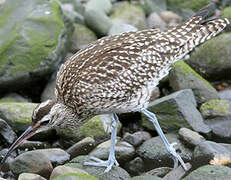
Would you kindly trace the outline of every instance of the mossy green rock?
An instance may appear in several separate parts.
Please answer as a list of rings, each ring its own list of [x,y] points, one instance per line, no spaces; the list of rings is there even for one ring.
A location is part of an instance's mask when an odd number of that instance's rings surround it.
[[[175,63],[174,63],[169,75],[169,81],[172,88],[176,91],[183,89],[192,89],[196,99],[199,104],[203,103],[211,99],[219,99],[218,93],[217,92],[215,88],[213,88],[211,84],[197,73],[188,65],[183,61],[179,61]]]
[[[189,175],[182,179],[185,180],[230,180],[231,174],[231,168],[225,166],[219,165],[207,165],[199,168],[190,173]]]
[[[148,175],[145,175],[141,176],[136,176],[129,179],[127,180],[161,180],[162,178],[156,176]]]
[[[230,22],[231,20],[231,6],[224,8],[221,13],[223,18],[227,18]],[[225,30],[229,32],[231,31],[231,27],[229,25]]]
[[[112,19],[115,23],[119,21],[120,22],[121,22],[133,25],[134,26],[140,30],[147,28],[145,17],[145,13],[143,9],[140,6],[136,5],[130,4],[127,2],[125,2],[123,3],[117,7],[114,8],[112,13],[111,16]]]
[[[99,180],[99,179],[91,175],[83,173],[69,173],[61,175],[60,175],[54,178],[53,180]]]
[[[198,73],[207,78],[215,80],[216,79],[226,78],[230,78],[231,74],[231,53],[230,49],[231,45],[231,33],[225,33],[227,34],[222,34],[206,42],[199,47],[197,51],[193,52],[190,59],[186,61],[198,72]]]
[[[25,131],[27,127],[31,124],[31,119],[34,108],[38,105],[34,103],[29,103],[11,102],[7,103],[7,102],[5,103],[0,103],[0,118],[4,119],[12,128],[15,132],[20,132]]]
[[[0,91],[5,91],[9,89],[19,89],[23,87],[27,84],[33,81],[38,77],[49,74],[55,70],[65,54],[69,38],[73,27],[63,16],[58,2],[55,0],[46,1],[48,0],[7,0],[0,8],[0,60]]]

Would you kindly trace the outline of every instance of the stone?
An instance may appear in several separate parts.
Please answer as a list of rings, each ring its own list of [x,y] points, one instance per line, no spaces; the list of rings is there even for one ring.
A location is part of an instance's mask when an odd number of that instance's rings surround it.
[[[24,153],[15,158],[15,159],[10,165],[10,170],[16,175],[18,175],[25,172],[28,173],[33,173],[38,174],[46,178],[48,178],[53,169],[52,165],[50,161],[47,157],[48,156],[44,156],[44,154],[39,152],[34,152],[30,151],[25,153]]]
[[[125,165],[126,170],[130,173],[130,175],[134,176],[135,175],[139,175],[143,173],[144,171],[144,164],[143,160],[139,157],[137,157],[135,158],[129,162]]]
[[[135,154],[135,150],[133,146],[128,143],[124,141],[121,141],[117,140],[115,147],[115,155],[118,162],[122,164],[127,162],[133,158]],[[111,145],[111,141],[109,140],[100,144],[94,149],[93,149],[89,155],[95,157],[96,157],[103,160],[107,160],[109,156],[109,153]]]
[[[187,128],[182,128],[180,129],[179,129],[178,133],[181,140],[183,140],[188,146],[193,148],[202,142],[206,141],[205,140],[205,138],[198,133]]]
[[[111,15],[110,16],[113,21],[115,23],[119,21],[122,23],[124,23],[129,24],[135,27],[139,30],[146,29],[147,27],[145,19],[145,14],[143,10],[140,6],[132,4],[127,3],[129,2],[125,2],[120,5],[121,6],[114,7],[114,8]]]
[[[173,167],[173,161],[171,157],[171,156],[167,150],[160,137],[159,136],[150,139],[146,141],[140,146],[138,148],[136,152],[143,160],[144,162],[144,170],[146,171],[159,167]],[[192,154],[191,150],[186,147],[178,140],[176,135],[174,134],[166,134],[166,136],[170,143],[176,142],[178,144],[175,146],[177,153],[181,156],[185,163],[186,162],[191,161],[192,155]]]
[[[231,89],[224,89],[226,90],[222,90],[218,92],[220,99],[224,100],[228,100],[231,101]]]
[[[183,178],[181,177],[184,177],[190,169],[191,168],[191,164],[187,163],[185,165],[187,169],[188,170],[186,171],[184,170],[182,166],[177,166],[179,167],[175,168],[162,178],[164,179],[168,179],[170,180],[173,179],[171,180],[175,179],[173,180],[179,179],[179,180]]]
[[[151,14],[153,12],[159,13],[166,10],[167,8],[166,0],[143,0],[139,1],[139,2],[141,6],[144,10],[147,15]]]
[[[1,46],[0,51],[0,92],[13,91],[22,89],[22,88],[30,86],[30,84],[35,82],[54,72],[66,53],[71,34],[73,30],[73,26],[68,19],[64,17],[60,10],[59,3],[55,0],[48,1],[46,0],[16,0],[18,1],[8,0],[2,6],[2,10],[0,14],[0,21],[2,22],[0,26],[0,42]]]
[[[58,166],[54,168],[50,176],[50,179],[52,180],[56,177],[60,175],[66,174],[69,173],[76,173],[89,174],[85,171],[77,168],[69,167],[71,166],[60,165],[62,166]]]
[[[5,122],[7,121],[4,121],[4,120],[0,118],[0,134],[1,136],[4,140],[6,142],[9,144],[11,144],[16,140],[17,136],[10,126]]]
[[[86,10],[84,16],[86,24],[90,29],[94,31],[97,35],[102,36],[107,35],[112,25],[112,21],[111,20],[107,15],[100,11],[92,10]]]
[[[16,93],[10,93],[8,94],[7,94],[3,97],[0,99],[0,102],[31,102],[31,99],[25,98]]]
[[[196,168],[204,165],[211,164],[217,164],[226,165],[231,163],[231,152],[225,147],[220,144],[210,141],[205,141],[203,142],[202,142],[196,146],[193,153],[193,157],[192,162],[193,168]]]
[[[149,171],[144,174],[149,175],[157,176],[162,178],[172,170],[174,168],[166,167],[158,167],[160,168],[156,168]]]
[[[221,180],[219,179],[226,180],[230,180],[231,174],[231,168],[225,166],[217,165],[205,165],[195,170],[188,175],[184,178],[181,180],[196,180],[200,179],[207,180]]]
[[[231,6],[231,1],[229,0],[224,0],[220,3],[222,3],[222,7]]]
[[[52,74],[51,78],[48,82],[45,88],[42,93],[41,98],[41,102],[43,102],[49,99],[54,99],[56,98],[55,93],[56,79],[56,75],[57,73],[56,72]]]
[[[95,141],[94,139],[90,137],[87,137],[82,140],[76,143],[69,148],[67,149],[67,153],[71,155],[70,156],[71,159],[77,156],[82,155],[87,155],[95,146]]]
[[[171,11],[164,11],[159,14],[161,18],[162,19],[163,19],[165,23],[166,23],[170,26],[173,26],[179,24],[182,20],[182,18],[177,14]]]
[[[82,173],[65,173],[67,174],[60,175],[53,179],[56,180],[99,180],[99,179],[91,175]]]
[[[20,149],[29,150],[41,149],[50,148],[50,144],[46,142],[36,141],[30,141],[26,140],[21,144],[20,144],[18,148]]]
[[[70,47],[71,52],[75,53],[81,49],[84,48],[90,43],[97,40],[97,38],[93,31],[92,31],[85,26],[80,24],[74,24],[74,27],[75,29],[72,35],[71,42],[71,49]]]
[[[154,101],[149,104],[148,110],[156,114],[156,116],[163,130],[166,132],[176,131],[182,127],[190,128],[194,130],[195,131],[207,134],[212,130],[205,124],[204,125],[203,119],[200,113],[196,108],[196,103],[195,98],[191,89],[184,89],[186,90],[181,90],[164,97],[161,98]],[[155,130],[154,125],[149,121],[145,115],[142,115],[143,125],[146,128],[150,130]]]
[[[64,165],[70,166],[75,168],[79,168],[84,170],[90,174],[100,179],[101,180],[119,180],[117,179],[123,180],[127,180],[130,176],[125,170],[120,167],[114,166],[112,168],[108,173],[104,173],[105,169],[106,169],[105,167],[101,167],[89,166],[83,165],[84,162],[89,162],[90,160],[90,156],[84,155],[86,156],[79,156],[71,160],[69,163],[68,163]]]
[[[229,48],[231,45],[231,34],[229,33],[225,33],[210,40],[201,45],[197,50],[192,53],[190,57],[187,61],[188,64],[200,74],[205,77],[209,79],[213,79],[213,81],[220,79],[230,78],[231,74],[231,52]],[[210,50],[213,49],[213,51]]]
[[[147,132],[143,131],[139,131],[137,132],[136,132],[132,134],[125,134],[125,137],[122,139],[125,141],[136,147],[138,146],[146,140],[150,139],[151,137],[151,135]]]
[[[212,99],[218,99],[219,97],[217,92],[215,88],[206,80],[197,73],[188,65],[183,61],[179,61],[175,63],[174,62],[172,70],[170,71],[169,78],[170,86],[176,91],[184,89],[192,89],[195,96],[197,102],[200,104]]]
[[[29,173],[23,173],[19,175],[18,180],[47,180],[45,178],[37,174]]]
[[[223,18],[225,17],[226,19],[227,17],[230,22],[231,20],[231,15],[230,10],[231,12],[231,8],[229,5],[227,8],[226,6],[223,10],[222,8],[221,15]],[[225,30],[225,31],[230,32],[231,30],[231,28],[228,26]],[[231,6],[231,2],[230,0],[230,4]]]
[[[160,180],[162,179],[156,176],[148,175],[143,175],[141,176],[137,176],[127,179],[130,180]]]
[[[147,24],[148,28],[153,29],[157,28],[158,29],[162,30],[162,31],[166,29],[167,27],[167,25],[165,21],[155,12],[154,12],[150,14],[147,19]]]
[[[86,6],[86,11],[90,10],[94,10],[105,13],[106,14],[107,14],[111,11],[112,7],[112,5],[111,0],[90,0],[86,3],[85,8]]]
[[[114,22],[110,29],[108,33],[108,35],[113,35],[120,34],[126,32],[132,31],[136,31],[139,30],[135,27],[129,24],[127,24],[119,21],[115,23],[116,22]]]

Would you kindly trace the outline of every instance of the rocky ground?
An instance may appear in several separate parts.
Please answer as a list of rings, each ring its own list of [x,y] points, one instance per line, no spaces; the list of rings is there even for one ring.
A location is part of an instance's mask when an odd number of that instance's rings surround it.
[[[160,179],[171,180],[196,180],[200,179],[207,180],[231,180],[231,49],[231,30],[230,26],[222,34],[199,47],[182,61],[175,62],[168,77],[164,79],[154,93],[149,109],[156,114],[161,126],[170,142],[177,142],[177,151],[187,164],[190,171],[186,172],[180,167],[173,169],[173,161],[164,146],[151,123],[139,113],[121,114],[116,147],[116,156],[120,166],[114,168],[108,173],[103,173],[105,168],[86,166],[82,162],[89,160],[90,156],[107,159],[110,145],[110,123],[106,116],[95,116],[75,132],[61,131],[54,130],[40,133],[22,144],[7,160],[0,170],[0,179],[39,180],[47,179],[64,180],[68,179],[105,180],[131,179],[136,180],[156,180]],[[133,0],[129,1],[109,0],[16,0],[0,0],[0,160],[2,159],[8,148],[21,133],[30,125],[32,112],[36,105],[40,102],[54,97],[54,91],[56,74],[60,66],[66,59],[91,42],[108,35],[117,34],[122,32],[140,30],[150,28],[158,28],[162,30],[180,23],[211,1],[207,0]],[[231,0],[213,0],[214,7],[211,17],[223,16],[231,19]]]

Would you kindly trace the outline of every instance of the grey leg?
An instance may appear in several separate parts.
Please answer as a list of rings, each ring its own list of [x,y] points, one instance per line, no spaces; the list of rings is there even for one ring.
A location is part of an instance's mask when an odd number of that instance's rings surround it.
[[[169,143],[160,126],[154,113],[151,112],[145,109],[142,109],[141,112],[148,117],[151,122],[152,122],[156,129],[163,142],[166,147],[168,151],[173,157],[174,163],[174,167],[177,167],[178,165],[178,161],[179,161],[184,169],[187,170],[187,168],[184,162],[181,157],[177,154],[174,148],[174,145],[178,144],[176,143],[169,144]]]
[[[103,167],[107,167],[105,171],[103,172],[109,172],[114,164],[117,166],[119,166],[119,164],[116,159],[115,156],[115,151],[116,137],[118,125],[118,120],[119,122],[118,116],[115,114],[113,114],[112,130],[111,137],[111,145],[110,150],[109,157],[107,161],[104,161],[94,157],[91,157],[91,161],[92,160],[96,162],[85,162],[84,165],[99,166]]]

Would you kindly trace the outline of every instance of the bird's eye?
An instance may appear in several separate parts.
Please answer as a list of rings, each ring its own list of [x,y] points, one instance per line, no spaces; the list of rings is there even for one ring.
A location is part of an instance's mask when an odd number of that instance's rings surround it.
[[[43,121],[39,124],[43,126],[44,125],[48,125],[46,124],[50,121],[48,120],[44,121]]]

